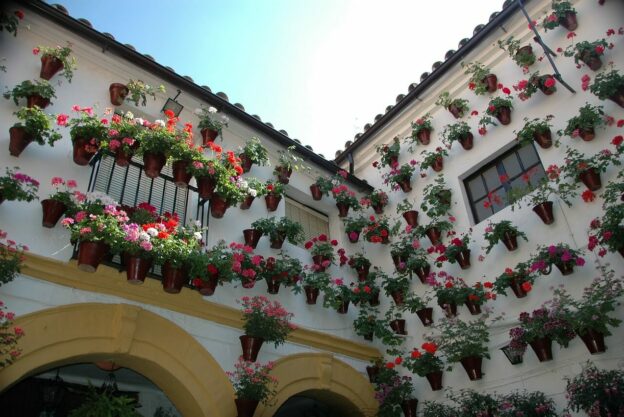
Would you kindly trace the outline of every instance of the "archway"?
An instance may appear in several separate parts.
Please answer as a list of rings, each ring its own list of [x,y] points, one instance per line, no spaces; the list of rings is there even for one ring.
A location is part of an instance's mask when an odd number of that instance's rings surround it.
[[[162,390],[185,417],[230,417],[236,414],[233,389],[223,370],[207,351],[188,333],[173,323],[136,305],[85,303],[57,307],[22,316],[16,321],[16,325],[22,327],[27,335],[21,339],[22,356],[13,364],[0,371],[0,392],[21,379],[48,369],[73,363],[112,360],[118,365],[130,368],[148,378]]]
[[[278,380],[276,401],[270,406],[259,405],[254,417],[271,417],[290,399],[297,396],[302,396],[321,401],[325,404],[340,410],[343,416],[357,416],[370,417],[376,415],[378,405],[374,397],[374,391],[372,386],[364,376],[347,364],[326,353],[307,353],[288,356],[277,361],[272,373]]]

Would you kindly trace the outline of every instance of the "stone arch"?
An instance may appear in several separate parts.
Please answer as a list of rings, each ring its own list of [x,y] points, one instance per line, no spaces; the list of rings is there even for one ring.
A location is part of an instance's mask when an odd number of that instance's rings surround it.
[[[277,394],[274,404],[267,406],[260,404],[254,416],[259,417],[271,417],[288,399],[297,394],[304,393],[343,408],[345,416],[362,416],[367,417],[376,416],[378,405],[374,397],[373,387],[363,375],[349,365],[326,353],[304,353],[292,355],[279,359],[276,363],[272,374],[278,379]]]
[[[139,372],[159,387],[185,417],[230,417],[236,415],[233,389],[223,370],[211,355],[188,333],[178,326],[158,315],[136,306],[124,304],[83,303],[62,306],[48,309],[22,316],[15,323],[24,329],[26,336],[19,341],[23,353],[16,362],[0,371],[0,392],[22,379],[51,368],[79,362],[92,362],[100,360],[112,360],[117,364]]]

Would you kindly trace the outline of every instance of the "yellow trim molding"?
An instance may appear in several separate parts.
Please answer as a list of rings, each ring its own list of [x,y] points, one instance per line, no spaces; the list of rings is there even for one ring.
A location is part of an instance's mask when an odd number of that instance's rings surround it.
[[[120,304],[83,303],[51,308],[23,316],[16,320],[16,325],[21,326],[27,336],[21,339],[19,345],[23,353],[16,362],[0,371],[0,392],[23,378],[56,367],[74,363],[112,360],[118,365],[130,368],[148,378],[164,392],[184,417],[235,417],[234,391],[223,370],[210,354],[188,333],[176,325],[158,315],[136,306]]]
[[[22,270],[23,274],[50,282],[69,287],[87,291],[121,297],[130,300],[163,308],[242,330],[241,312],[231,307],[205,300],[197,291],[185,288],[178,294],[173,295],[164,292],[159,281],[148,278],[142,286],[128,284],[123,273],[119,273],[114,267],[100,266],[94,274],[78,270],[75,261],[64,262],[32,254],[25,254],[25,264]],[[344,355],[358,359],[367,360],[381,356],[380,350],[367,345],[313,330],[298,328],[289,335],[288,341],[326,351]]]

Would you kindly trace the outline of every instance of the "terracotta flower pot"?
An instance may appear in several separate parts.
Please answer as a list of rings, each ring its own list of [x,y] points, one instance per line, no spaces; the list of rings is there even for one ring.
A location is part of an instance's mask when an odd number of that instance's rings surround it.
[[[517,237],[516,233],[512,233],[512,232],[507,231],[503,233],[502,241],[506,247],[509,251],[513,251],[517,249],[518,248]]]
[[[464,136],[460,137],[458,141],[464,150],[471,150],[473,147],[473,142],[474,138],[473,134],[469,132]]]
[[[433,171],[437,172],[441,172],[443,169],[443,158],[440,156],[436,158],[431,167],[432,167]]]
[[[328,261],[329,261],[329,259],[321,255],[314,255],[313,257],[312,255],[313,263],[318,267],[318,271],[321,272],[322,272],[327,268],[322,266],[323,262]]]
[[[401,291],[395,291],[390,294],[392,298],[397,306],[400,306],[404,304],[404,293]]]
[[[494,74],[489,74],[485,76],[481,82],[486,86],[488,94],[489,93],[493,93],[497,91],[498,87],[498,83],[497,76]]]
[[[482,357],[478,356],[471,356],[460,359],[460,361],[466,372],[470,380],[480,380],[482,377]]]
[[[598,191],[601,187],[601,183],[600,172],[594,168],[589,168],[579,174],[579,178],[588,189],[592,191]]]
[[[223,198],[217,194],[213,194],[212,198],[210,202],[210,212],[212,217],[218,219],[223,217],[227,209],[230,206],[226,199]]]
[[[430,143],[430,139],[431,131],[428,129],[421,129],[417,134],[417,140],[423,145],[427,145]]]
[[[212,198],[216,184],[214,178],[211,176],[202,176],[200,177],[196,177],[197,186],[198,192],[199,197],[205,200],[209,200]]]
[[[441,302],[439,301],[438,303],[441,308],[445,311],[445,315],[450,318],[450,317],[454,317],[457,316],[457,305],[456,303],[448,302]]]
[[[152,259],[145,259],[138,256],[132,256],[128,254],[124,254],[124,261],[126,272],[127,282],[131,284],[143,284],[146,277],[148,273],[152,266]]]
[[[197,287],[199,292],[203,296],[212,296],[214,293],[218,284],[218,274],[216,275],[212,275],[208,277],[208,281],[201,281],[201,284]]]
[[[392,255],[393,262],[398,273],[399,272],[404,272],[407,268],[405,261],[402,256],[398,255]]]
[[[59,71],[64,68],[63,62],[55,57],[48,55],[43,55],[41,58],[41,64],[42,64],[40,72],[40,78],[47,80],[49,80]]]
[[[375,213],[378,214],[383,214],[384,206],[381,204],[375,204],[371,206],[373,208]]]
[[[90,149],[94,146],[90,144],[90,140],[85,138],[76,138],[73,142],[73,162],[80,166],[84,166],[88,165],[90,161],[95,154],[97,150]]]
[[[507,107],[500,107],[495,115],[502,125],[509,125],[511,122],[511,108]]]
[[[172,163],[172,174],[175,184],[179,187],[186,188],[188,185],[193,175],[187,172],[187,168],[191,162],[183,160],[178,160]]]
[[[599,55],[598,55],[592,51],[587,51],[587,50],[580,54],[579,59],[585,63],[591,70],[595,71],[599,70],[602,66],[602,61]]]
[[[577,29],[578,25],[576,15],[576,13],[571,11],[567,11],[563,17],[559,18],[559,23],[569,31],[573,31]]]
[[[453,103],[447,107],[447,108],[450,113],[454,116],[454,118],[458,119],[462,117],[463,117],[463,109],[462,109]]]
[[[441,231],[436,227],[429,227],[425,232],[430,241],[432,245],[438,245],[441,241],[440,242],[441,236]]]
[[[243,335],[239,337],[241,343],[242,349],[242,355],[244,360],[254,362],[257,360],[257,356],[262,345],[264,341],[264,339],[260,337],[256,337],[247,335]]]
[[[455,255],[455,259],[460,266],[462,270],[464,270],[469,269],[471,265],[470,262],[470,250],[466,249]]]
[[[43,213],[42,226],[48,228],[53,228],[59,220],[63,215],[67,209],[66,205],[59,201],[51,199],[46,199],[41,201]]]
[[[380,371],[380,367],[378,366],[366,366],[366,369],[369,380],[369,382],[374,383]]]
[[[592,128],[582,129],[584,128],[579,129],[579,135],[583,141],[589,142],[593,140],[595,137],[595,130],[592,126]]]
[[[515,55],[516,57],[517,58],[524,55],[534,55],[531,45],[526,45],[521,47],[517,50],[517,51]]]
[[[552,352],[552,341],[548,336],[543,338],[537,338],[530,342],[529,343],[538,358],[540,362],[548,361],[553,359]]]
[[[180,292],[183,286],[187,281],[187,270],[183,267],[175,267],[168,262],[165,262],[162,266],[162,273],[163,277],[162,282],[163,290],[168,293],[172,294],[176,294]]]
[[[316,184],[312,184],[310,187],[311,194],[314,200],[318,201],[322,199],[323,195],[321,190],[319,186]]]
[[[524,281],[515,278],[510,281],[510,285],[509,286],[512,290],[516,296],[518,298],[522,298],[526,297],[528,293],[523,289],[522,285]]]
[[[349,302],[350,301],[342,301],[340,305],[337,309],[337,312],[340,314],[345,314],[348,312]]]
[[[403,411],[405,417],[416,417],[417,415],[416,411],[417,411],[418,400],[416,399],[409,399],[401,402],[401,407]]]
[[[240,207],[241,210],[248,210],[251,206],[255,198],[254,196],[249,195],[245,197],[245,198],[241,203],[239,207]]]
[[[414,227],[418,226],[418,211],[414,210],[410,210],[408,211],[407,211],[402,214],[404,218],[408,225]]]
[[[279,204],[282,198],[281,195],[273,194],[274,193],[270,193],[265,196],[265,198],[266,206],[268,211],[271,212],[276,211]]]
[[[555,85],[548,87],[544,83],[550,78],[554,78],[553,76],[549,75],[542,75],[537,81],[537,85],[541,92],[545,95],[549,96],[553,94],[557,91],[557,89]]]
[[[356,232],[355,231],[347,233],[348,238],[351,243],[356,243],[359,241],[360,233],[361,232]]]
[[[537,205],[533,207],[533,211],[540,217],[544,224],[548,225],[554,223],[553,204],[550,200]]]
[[[129,90],[126,85],[119,83],[112,83],[109,87],[110,98],[112,106],[118,106],[122,105],[125,99],[129,92]]]
[[[467,299],[465,302],[466,307],[467,307],[472,315],[476,315],[481,314],[481,309],[480,305],[471,300]]]
[[[533,138],[538,144],[542,149],[547,149],[551,147],[552,145],[552,136],[551,131],[549,128],[547,131],[543,132],[534,132]]]
[[[314,288],[310,286],[304,286],[304,289],[306,297],[306,303],[309,305],[314,305],[316,304],[319,293],[319,289],[318,288]]]
[[[237,417],[253,417],[254,413],[259,403],[259,400],[241,399],[236,398],[235,401],[237,412]]]
[[[270,240],[270,248],[275,249],[281,249],[283,245],[285,238],[284,236],[278,234],[278,236],[272,237]]]
[[[292,173],[292,168],[288,168],[280,166],[277,166],[275,169],[277,176],[278,181],[283,184],[288,184],[289,182],[290,177]]]
[[[78,256],[78,268],[83,271],[92,273],[96,271],[100,263],[104,260],[110,249],[108,245],[102,242],[81,241],[79,245]]]
[[[393,155],[389,157],[389,166],[392,167],[396,166],[398,163],[398,157],[397,155]]]
[[[241,160],[241,166],[243,170],[243,173],[246,173],[250,171],[253,164],[253,162],[249,157],[244,154],[240,154],[239,157]]]
[[[18,157],[23,151],[34,139],[32,136],[28,135],[24,127],[13,126],[9,130],[10,136],[9,149],[10,155]]]
[[[115,162],[118,166],[123,167],[125,167],[129,165],[133,155],[131,152],[124,152],[121,147],[116,150],[115,155]]]
[[[433,391],[437,391],[442,389],[442,383],[443,371],[437,371],[425,375]]]
[[[357,269],[358,279],[360,282],[365,281],[368,277],[369,272],[370,268],[370,265],[368,265]]]
[[[394,332],[396,334],[403,335],[407,335],[405,328],[406,321],[403,319],[398,319],[391,321],[389,324],[391,328]]]
[[[343,203],[336,203],[336,205],[339,211],[339,217],[347,217],[349,209],[349,206]]]
[[[268,277],[266,278],[267,286],[267,292],[270,294],[278,294],[280,286],[281,281],[279,276],[275,275],[274,276]]]
[[[166,156],[161,153],[156,153],[146,152],[143,156],[144,167],[144,171],[147,177],[152,178],[158,178],[162,169],[166,162]]]
[[[624,86],[622,86],[613,95],[608,97],[608,99],[613,101],[621,107],[624,107]]]
[[[600,332],[596,331],[592,329],[587,329],[585,333],[583,334],[578,333],[580,337],[584,343],[591,354],[602,353],[606,351],[606,347],[604,341],[604,334]]]
[[[30,108],[34,108],[32,107],[37,106],[42,110],[46,108],[50,103],[50,99],[46,98],[43,97],[37,94],[32,94],[34,95],[27,96],[27,107]]]
[[[570,275],[574,272],[574,268],[572,263],[569,262],[561,263],[558,262],[554,265],[560,270],[561,274],[565,276]]]
[[[369,302],[370,306],[379,306],[380,302],[380,292],[377,290],[372,293],[371,298]]]
[[[219,132],[211,129],[207,129],[205,128],[200,131],[202,138],[202,145],[204,146],[208,146],[208,144],[214,142],[217,137],[219,134]]]
[[[411,186],[410,181],[411,180],[408,179],[404,180],[398,181],[398,184],[402,191],[406,193],[410,192],[412,190]]]

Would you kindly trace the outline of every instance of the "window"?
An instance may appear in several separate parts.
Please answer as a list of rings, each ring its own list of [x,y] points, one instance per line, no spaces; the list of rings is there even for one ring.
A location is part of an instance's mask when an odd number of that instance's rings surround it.
[[[302,225],[304,232],[306,241],[321,234],[325,234],[329,236],[329,221],[327,216],[296,201],[286,196],[285,201],[285,216],[291,220],[298,222]]]
[[[478,169],[478,171],[468,177],[464,181],[474,221],[478,223],[511,204],[506,195],[512,189],[527,188],[527,185],[535,185],[545,176],[545,172],[534,145],[532,143],[522,146],[517,146]]]

